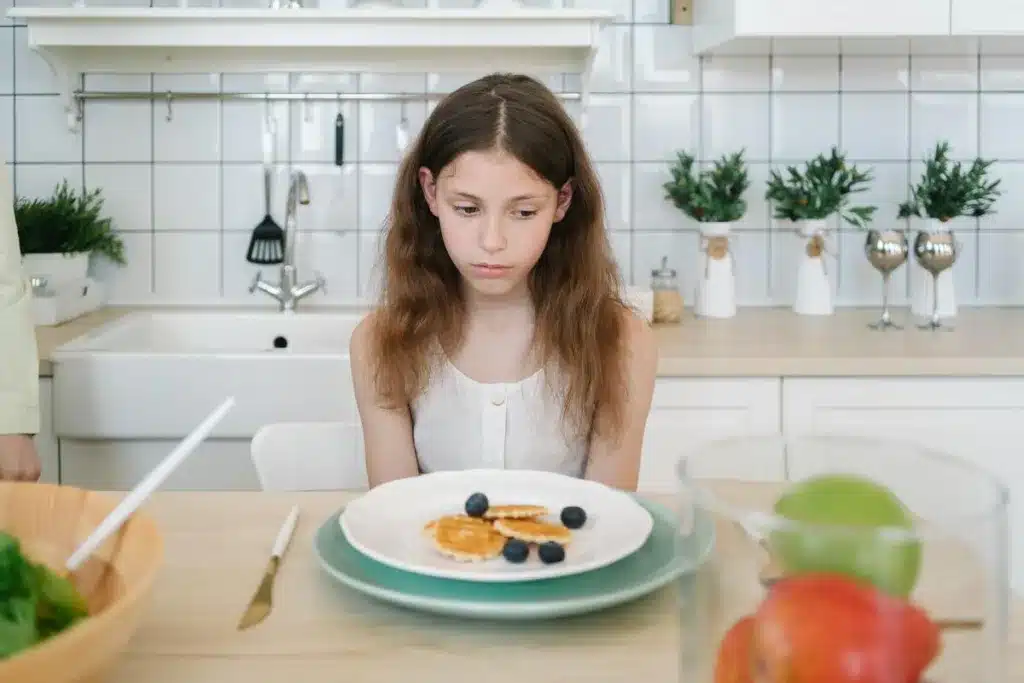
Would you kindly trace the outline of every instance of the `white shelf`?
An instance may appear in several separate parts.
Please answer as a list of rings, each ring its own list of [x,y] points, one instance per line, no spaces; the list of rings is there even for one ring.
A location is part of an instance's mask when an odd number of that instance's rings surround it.
[[[693,15],[693,41],[695,53],[702,54],[734,50],[746,43],[766,41],[773,38],[805,39],[826,38],[890,38],[951,36],[951,2],[947,0],[694,0]]]
[[[348,71],[405,72],[453,72],[514,71],[533,73],[579,73],[586,82],[602,29],[613,20],[612,12],[584,9],[529,9],[513,6],[470,9],[395,9],[387,8],[319,9],[141,8],[83,7],[63,8],[13,8],[7,16],[27,24],[27,44],[49,62],[70,99],[83,73],[331,72]]]
[[[1024,36],[1024,5],[1014,0],[952,0],[952,30],[954,34],[965,36],[984,36],[1014,38]]]

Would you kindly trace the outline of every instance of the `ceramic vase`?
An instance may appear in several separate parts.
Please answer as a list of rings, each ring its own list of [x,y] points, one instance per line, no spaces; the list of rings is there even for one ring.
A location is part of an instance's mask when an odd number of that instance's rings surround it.
[[[796,221],[795,228],[800,240],[800,249],[793,311],[800,315],[832,315],[834,311],[834,298],[825,263],[827,255],[825,244],[828,224],[826,219]]]
[[[694,299],[694,310],[697,317],[714,318],[730,318],[736,316],[736,303],[734,261],[730,248],[731,223],[699,223],[701,245],[698,254],[696,293]]]
[[[949,268],[938,275],[937,282],[933,276],[918,263],[913,257],[910,261],[911,275],[911,314],[917,317],[930,317],[933,312],[933,296],[937,296],[938,304],[937,313],[940,318],[951,318],[956,316],[957,310],[953,274],[953,268]],[[926,219],[921,227],[921,231],[935,233],[949,231],[949,226],[936,219]]]

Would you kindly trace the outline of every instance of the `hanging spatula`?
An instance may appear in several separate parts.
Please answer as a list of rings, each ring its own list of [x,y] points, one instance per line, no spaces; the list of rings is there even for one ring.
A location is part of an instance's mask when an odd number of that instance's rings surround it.
[[[272,217],[271,212],[271,181],[273,153],[276,142],[269,121],[264,123],[263,140],[263,160],[265,211],[265,215],[253,231],[246,256],[246,260],[250,263],[260,265],[275,265],[283,262],[284,251],[285,233]]]

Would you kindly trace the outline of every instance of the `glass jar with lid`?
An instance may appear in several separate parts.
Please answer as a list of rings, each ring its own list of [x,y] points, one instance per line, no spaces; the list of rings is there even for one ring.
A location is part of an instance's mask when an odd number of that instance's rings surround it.
[[[678,282],[677,271],[668,267],[668,256],[662,258],[661,267],[652,271],[651,276],[651,286],[653,297],[652,322],[674,324],[681,322],[683,311],[683,301]]]

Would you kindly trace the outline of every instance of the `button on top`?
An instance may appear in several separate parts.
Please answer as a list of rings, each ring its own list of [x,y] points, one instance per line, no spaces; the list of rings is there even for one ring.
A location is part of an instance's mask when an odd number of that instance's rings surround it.
[[[491,403],[495,406],[500,406],[504,404],[506,396],[504,392],[499,390],[495,390],[491,398]]]

